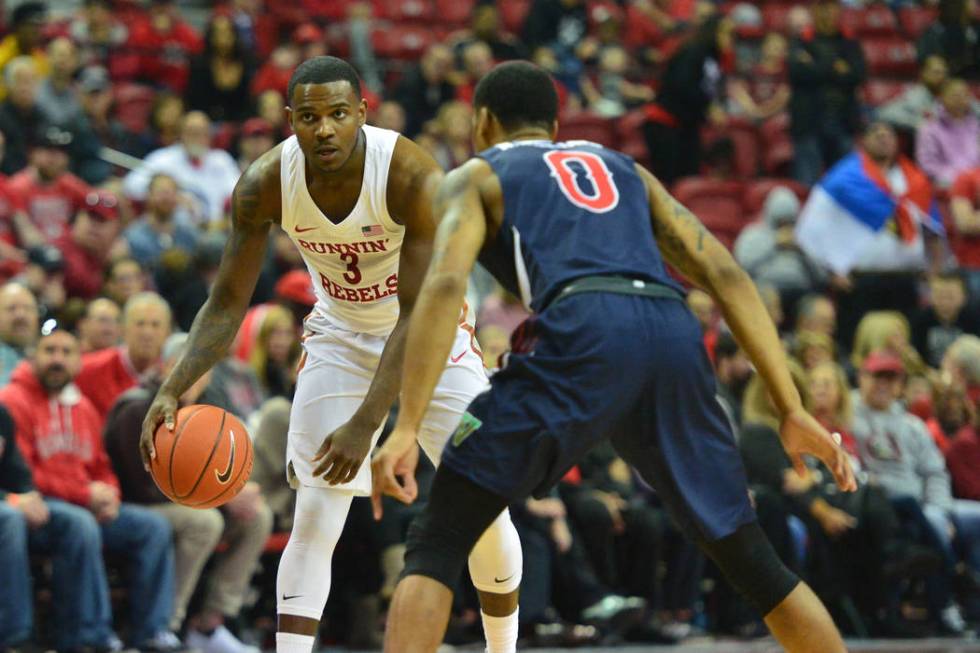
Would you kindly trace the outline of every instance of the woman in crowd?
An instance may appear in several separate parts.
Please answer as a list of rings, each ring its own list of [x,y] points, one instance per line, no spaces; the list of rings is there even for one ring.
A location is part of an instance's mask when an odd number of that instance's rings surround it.
[[[230,18],[221,14],[213,18],[207,29],[204,53],[192,61],[188,86],[185,95],[189,109],[204,111],[215,122],[244,120],[252,114],[252,108],[249,87],[253,71],[253,65]]]
[[[269,307],[261,323],[257,340],[249,361],[269,397],[280,396],[291,398],[295,379],[295,367],[300,355],[300,343],[296,333],[296,327],[293,315],[286,309],[278,305]]]

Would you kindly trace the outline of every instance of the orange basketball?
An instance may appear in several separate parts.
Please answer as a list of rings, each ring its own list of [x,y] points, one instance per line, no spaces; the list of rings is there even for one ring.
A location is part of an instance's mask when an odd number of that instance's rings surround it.
[[[165,495],[173,501],[186,506],[203,509],[223,505],[239,493],[249,478],[252,469],[253,455],[250,438],[241,422],[233,415],[218,407],[201,404],[180,408],[176,414],[175,428],[172,432],[162,423],[155,432],[156,458],[151,461],[151,474],[156,484]]]

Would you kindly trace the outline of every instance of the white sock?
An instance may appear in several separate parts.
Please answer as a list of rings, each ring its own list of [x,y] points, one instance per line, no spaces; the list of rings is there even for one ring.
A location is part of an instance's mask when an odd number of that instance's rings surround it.
[[[315,642],[315,637],[311,636],[291,633],[276,632],[276,653],[311,653]]]
[[[513,613],[505,617],[497,617],[489,616],[481,611],[483,627],[487,644],[487,653],[516,653],[516,645],[519,627],[518,617],[519,609],[515,609]]]

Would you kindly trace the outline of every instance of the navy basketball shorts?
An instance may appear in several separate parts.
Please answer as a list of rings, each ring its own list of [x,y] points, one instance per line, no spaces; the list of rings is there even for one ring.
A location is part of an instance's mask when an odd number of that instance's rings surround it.
[[[504,369],[492,377],[490,389],[475,398],[443,452],[443,464],[482,487],[511,501],[544,494],[595,444],[608,436],[620,456],[654,487],[679,527],[696,541],[721,539],[755,519],[740,455],[728,420],[717,398],[713,370],[703,345],[701,328],[683,301],[608,293],[582,293],[562,300],[548,307],[523,329],[528,351],[513,351]]]

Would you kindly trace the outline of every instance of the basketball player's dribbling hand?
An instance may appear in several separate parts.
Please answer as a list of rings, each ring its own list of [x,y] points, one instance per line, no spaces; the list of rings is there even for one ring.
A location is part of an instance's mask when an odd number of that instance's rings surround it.
[[[386,494],[406,504],[411,504],[417,498],[418,490],[415,475],[419,457],[416,432],[408,430],[400,430],[396,428],[376,454],[372,461],[372,502],[375,521],[380,520],[383,514],[382,495]]]
[[[843,491],[855,491],[857,486],[848,455],[840,445],[839,435],[836,439],[805,410],[800,409],[791,412],[784,417],[780,430],[782,444],[794,467],[802,475],[807,474],[807,467],[803,458],[804,454],[813,455],[823,462],[834,476],[837,484]]]
[[[321,477],[332,485],[348,483],[354,480],[370,449],[376,426],[369,424],[363,424],[353,419],[338,428],[324,439],[324,441],[313,458],[313,462],[317,465],[313,472],[313,477]]]
[[[155,433],[160,424],[164,423],[171,432],[175,427],[175,416],[177,408],[177,399],[167,394],[158,393],[154,399],[143,422],[139,447],[145,470],[150,471],[150,461],[156,457],[154,442]]]

